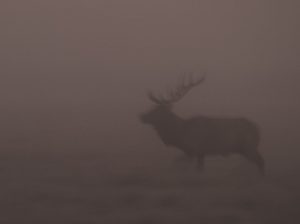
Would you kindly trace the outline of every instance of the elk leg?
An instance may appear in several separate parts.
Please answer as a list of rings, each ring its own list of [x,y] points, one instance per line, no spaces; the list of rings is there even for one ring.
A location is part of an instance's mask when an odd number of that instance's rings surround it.
[[[248,153],[244,155],[248,161],[249,161],[257,165],[258,168],[262,175],[265,175],[265,162],[262,156],[256,151],[253,152],[249,153]]]
[[[198,156],[197,159],[197,169],[201,171],[204,170],[204,156],[200,155],[202,156]]]
[[[191,156],[184,154],[179,156],[175,159],[175,166],[178,166],[184,169],[186,169],[188,167],[188,163],[190,163],[192,159]]]
[[[186,163],[191,161],[191,157],[185,154],[183,155],[182,155],[178,157],[177,157],[175,161],[177,162],[175,163]]]

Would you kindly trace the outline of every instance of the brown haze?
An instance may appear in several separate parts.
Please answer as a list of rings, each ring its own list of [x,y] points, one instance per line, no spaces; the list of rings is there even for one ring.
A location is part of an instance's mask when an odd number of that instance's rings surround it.
[[[299,223],[299,177],[300,141],[299,137],[300,111],[299,99],[300,67],[300,1],[254,0],[250,1],[224,0],[154,0],[150,1],[140,0],[48,0],[2,0],[0,4],[1,49],[0,53],[1,151],[1,181],[0,223],[108,223],[210,223],[214,224],[237,223]],[[156,92],[164,92],[175,85],[180,74],[191,71],[200,74],[207,73],[207,81],[188,95],[174,107],[174,111],[183,118],[199,114],[215,116],[246,117],[256,122],[261,127],[262,139],[259,149],[266,161],[267,175],[264,179],[257,176],[252,166],[240,158],[215,158],[207,161],[208,167],[202,175],[191,168],[184,170],[174,167],[172,162],[179,152],[165,147],[150,128],[142,125],[137,115],[153,106],[145,94],[149,88]]]

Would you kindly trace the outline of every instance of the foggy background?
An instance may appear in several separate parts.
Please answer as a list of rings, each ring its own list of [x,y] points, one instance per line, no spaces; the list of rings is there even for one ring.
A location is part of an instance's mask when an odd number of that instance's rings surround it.
[[[178,76],[184,72],[207,73],[207,79],[203,85],[195,89],[174,107],[174,111],[185,118],[199,114],[217,116],[244,116],[258,123],[262,131],[260,150],[266,160],[268,174],[294,186],[298,185],[300,147],[299,130],[300,119],[299,90],[300,75],[299,16],[300,2],[291,0],[285,1],[185,0],[154,0],[150,1],[132,0],[45,1],[29,0],[25,1],[3,0],[0,4],[1,49],[0,54],[0,91],[1,113],[0,139],[3,182],[2,190],[8,199],[1,203],[7,210],[7,204],[18,204],[19,198],[11,199],[10,190],[14,189],[22,195],[28,189],[42,189],[40,185],[35,186],[31,184],[63,173],[69,178],[78,178],[78,184],[91,175],[92,182],[98,179],[100,174],[130,168],[133,172],[146,166],[150,169],[159,169],[169,164],[174,157],[176,150],[166,148],[152,130],[139,122],[137,115],[153,106],[144,93],[149,89],[159,93],[169,90],[176,84]],[[4,223],[26,223],[15,221],[10,217]],[[24,208],[30,202],[24,200]],[[13,206],[8,208],[17,211]]]

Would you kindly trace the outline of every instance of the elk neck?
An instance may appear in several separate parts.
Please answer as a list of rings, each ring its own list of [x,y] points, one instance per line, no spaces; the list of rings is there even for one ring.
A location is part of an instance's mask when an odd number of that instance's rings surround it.
[[[171,111],[167,111],[162,117],[161,115],[161,119],[153,124],[154,128],[165,144],[168,145],[176,144],[176,140],[177,141],[180,134],[181,127],[184,122],[184,119],[180,117]]]

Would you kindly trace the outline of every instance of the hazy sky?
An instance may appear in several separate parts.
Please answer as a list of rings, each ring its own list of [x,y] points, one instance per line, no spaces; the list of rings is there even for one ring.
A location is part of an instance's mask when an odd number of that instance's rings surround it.
[[[146,142],[157,141],[153,133],[139,124],[136,115],[151,106],[145,96],[146,89],[162,91],[173,86],[179,73],[192,71],[201,73],[206,72],[208,77],[206,83],[192,93],[176,107],[176,112],[184,116],[200,113],[219,115],[231,115],[246,116],[260,123],[266,130],[266,141],[272,142],[274,137],[285,136],[280,140],[282,145],[298,143],[298,135],[300,106],[298,102],[300,75],[300,17],[300,2],[296,0],[281,1],[277,0],[228,1],[218,0],[154,0],[150,1],[140,0],[53,0],[49,1],[27,0],[3,0],[0,4],[1,49],[0,56],[0,97],[2,108],[2,132],[10,136],[34,136],[43,139],[60,137],[65,141],[76,136],[75,142],[85,139],[93,144],[121,148],[139,147]],[[116,143],[116,138],[123,143],[122,147]]]

